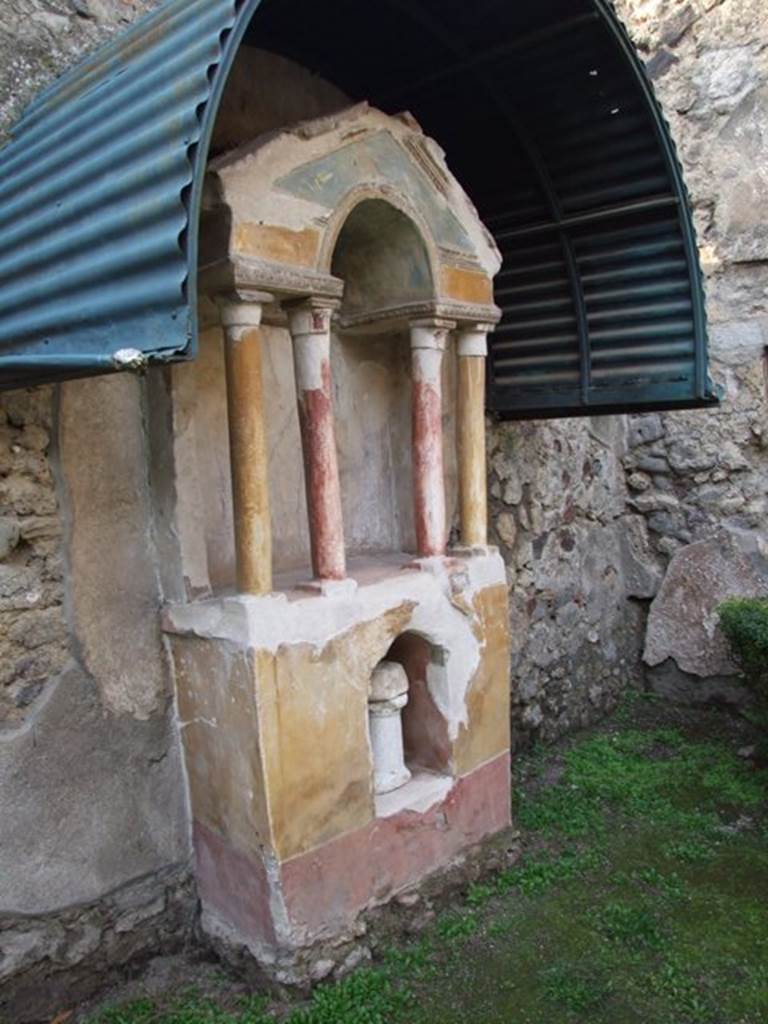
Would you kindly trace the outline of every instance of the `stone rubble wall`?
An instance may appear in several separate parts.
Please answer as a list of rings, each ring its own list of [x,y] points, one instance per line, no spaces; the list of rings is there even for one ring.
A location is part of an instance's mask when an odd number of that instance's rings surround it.
[[[45,388],[0,394],[0,732],[22,723],[48,682],[64,668],[70,653],[64,610],[62,531],[53,470],[51,464],[54,388]],[[29,102],[53,80],[104,39],[156,5],[156,0],[0,0],[0,145]]]
[[[49,1020],[55,1012],[71,1008],[74,991],[83,1000],[103,990],[106,980],[129,968],[134,969],[137,960],[153,955],[167,956],[180,951],[191,941],[195,920],[195,897],[190,873],[176,868],[167,868],[132,881],[95,902],[65,909],[49,915],[21,917],[0,913],[3,958],[0,962],[0,1010],[7,1021]]]
[[[0,143],[6,139],[9,131],[32,99],[58,76],[73,66],[80,59],[115,32],[123,30],[140,16],[158,5],[158,0],[0,0]]]
[[[17,725],[40,696],[48,680],[61,671],[70,655],[63,605],[62,531],[52,469],[48,456],[51,444],[52,418],[52,388],[42,388],[36,391],[0,394],[0,731]]]

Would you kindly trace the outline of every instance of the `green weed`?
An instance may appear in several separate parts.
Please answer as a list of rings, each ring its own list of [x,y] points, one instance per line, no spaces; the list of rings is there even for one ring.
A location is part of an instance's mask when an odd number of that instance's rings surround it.
[[[683,861],[690,864],[706,863],[714,859],[716,852],[712,846],[702,841],[694,839],[683,839],[665,844],[662,849],[665,856]]]
[[[664,896],[674,900],[682,901],[690,898],[684,883],[678,874],[674,872],[670,874],[664,873],[653,865],[632,874],[632,879],[657,890]]]
[[[568,880],[599,867],[602,862],[601,854],[593,849],[582,852],[567,852],[557,857],[529,858],[519,865],[500,874],[495,882],[497,890],[503,893],[516,888],[526,895],[539,894],[557,884]]]
[[[605,1001],[610,994],[611,986],[595,977],[593,969],[570,965],[557,965],[544,972],[544,983],[543,988],[545,996],[548,1000],[573,1012],[582,1013],[592,1010]]]
[[[461,913],[451,911],[442,915],[438,920],[436,928],[438,936],[445,941],[451,941],[468,937],[472,935],[477,931],[479,923],[477,917],[473,912]]]
[[[598,911],[590,915],[592,920],[599,931],[612,941],[621,942],[636,948],[643,947],[655,950],[661,948],[664,940],[658,921],[652,911],[623,902],[615,901],[608,903]]]
[[[149,999],[143,999],[104,1011],[95,1018],[93,1024],[267,1024],[268,1020],[264,1013],[266,1001],[262,996],[249,997],[241,1000],[236,1011],[226,1011],[211,997],[202,995],[193,990],[182,994],[166,1005],[159,1006]]]
[[[338,983],[319,987],[314,993],[310,1005],[295,1012],[287,1018],[286,1024],[395,1024],[400,1021],[405,1021],[413,1002],[413,995],[408,991],[395,987],[385,971],[374,969],[361,969]]]
[[[467,889],[466,900],[467,904],[472,907],[480,907],[486,904],[497,892],[497,888],[492,884],[484,884],[474,883]]]

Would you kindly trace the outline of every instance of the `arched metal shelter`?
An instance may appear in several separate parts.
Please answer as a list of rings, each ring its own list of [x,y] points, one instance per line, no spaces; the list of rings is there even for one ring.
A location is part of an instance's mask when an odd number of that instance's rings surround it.
[[[211,136],[224,87],[238,48],[246,42],[294,59],[338,85],[353,99],[366,99],[390,112],[408,108],[445,149],[452,168],[473,198],[505,256],[495,295],[505,314],[492,342],[489,405],[503,417],[561,416],[635,409],[691,407],[716,402],[708,378],[703,290],[689,205],[675,149],[641,62],[608,0],[378,0],[374,5],[352,0],[171,0],[61,78],[29,107],[0,156],[0,388],[195,357],[197,324],[195,283],[201,193]]]

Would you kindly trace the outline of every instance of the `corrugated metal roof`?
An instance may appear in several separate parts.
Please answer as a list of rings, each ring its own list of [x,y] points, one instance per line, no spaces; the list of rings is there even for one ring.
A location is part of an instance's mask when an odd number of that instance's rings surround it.
[[[54,83],[33,102],[14,131],[12,140],[0,153],[0,381],[4,387],[28,381],[104,371],[145,358],[165,360],[192,355],[195,341],[195,289],[187,286],[196,264],[197,207],[217,95],[257,0],[242,5],[230,0],[171,0]]]
[[[494,232],[506,259],[496,292],[505,317],[492,342],[490,403],[503,416],[562,415],[635,408],[706,404],[714,399],[707,379],[704,301],[690,210],[674,148],[644,69],[608,0],[380,0],[375,4],[337,0],[331,5],[302,0],[171,0],[61,79],[29,108],[0,157],[0,386],[111,370],[124,359],[170,360],[194,356],[196,337],[195,288],[199,200],[212,127],[232,60],[247,31],[247,41],[295,59],[347,91],[393,111],[408,107],[448,152],[449,161]]]

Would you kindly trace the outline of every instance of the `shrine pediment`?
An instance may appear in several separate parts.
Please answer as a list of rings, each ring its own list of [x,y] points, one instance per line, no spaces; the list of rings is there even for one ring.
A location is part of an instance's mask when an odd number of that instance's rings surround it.
[[[492,299],[492,278],[500,266],[499,254],[465,192],[448,168],[442,151],[408,115],[388,116],[364,103],[333,116],[298,124],[283,131],[258,138],[212,163],[208,187],[209,202],[203,223],[201,289],[206,292],[262,290],[282,299],[309,293],[341,298],[346,280],[349,301],[342,304],[341,320],[367,326],[419,313],[497,319]],[[345,243],[354,240],[352,265],[345,255]],[[375,253],[375,261],[365,266],[365,252]]]

